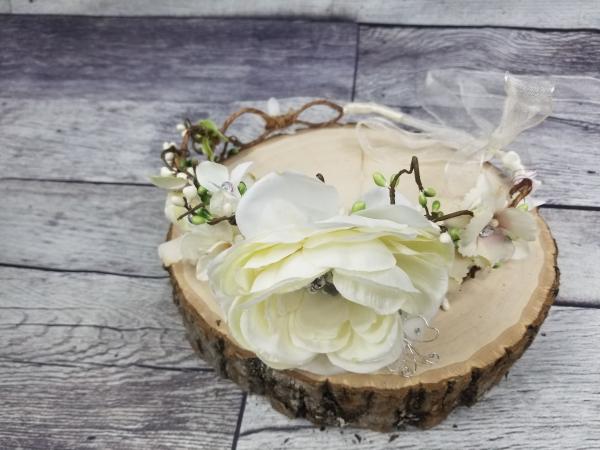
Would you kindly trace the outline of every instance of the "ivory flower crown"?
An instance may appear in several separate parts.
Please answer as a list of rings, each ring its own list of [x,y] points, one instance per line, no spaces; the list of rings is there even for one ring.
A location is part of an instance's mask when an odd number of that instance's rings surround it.
[[[460,283],[480,270],[501,270],[502,265],[527,254],[529,243],[537,238],[537,229],[531,210],[539,204],[529,196],[539,184],[534,173],[525,169],[517,152],[502,149],[523,130],[540,122],[551,111],[551,84],[531,84],[507,74],[498,121],[484,134],[457,129],[446,123],[423,120],[377,104],[348,103],[344,106],[325,100],[317,100],[280,115],[277,102],[270,100],[268,112],[246,107],[230,116],[220,128],[210,118],[177,126],[183,135],[180,145],[165,143],[161,156],[164,166],[152,183],[168,190],[165,214],[181,235],[159,246],[159,253],[165,267],[177,263],[194,264],[198,280],[209,283],[233,338],[242,347],[255,353],[265,364],[275,369],[298,368],[325,375],[341,372],[370,373],[386,370],[410,376],[420,364],[434,364],[437,354],[419,354],[417,343],[443,337],[429,323],[439,310],[449,308],[446,298],[450,283]],[[245,162],[231,168],[222,164],[226,159],[283,131],[334,126],[345,121],[355,128],[360,146],[367,155],[377,151],[365,130],[373,129],[391,130],[401,143],[411,140],[415,153],[408,167],[383,167],[372,175],[372,188],[344,210],[338,191],[319,173],[307,175],[289,171],[268,174],[258,179],[252,175],[252,162]],[[430,180],[422,179],[418,162],[432,142],[453,152],[446,162],[447,182],[454,176],[466,177],[470,167],[475,169],[472,186],[455,209],[449,211]],[[239,118],[255,114],[266,122],[263,130],[257,138],[244,143],[228,130]],[[418,198],[406,199],[397,189],[399,178],[411,177],[418,189]],[[513,181],[503,184],[481,168],[490,160]],[[328,108],[335,115],[327,120],[307,121],[301,117],[318,108]],[[432,92],[450,89],[430,73],[427,83]],[[439,94],[437,107],[448,108],[450,98]],[[474,103],[465,109],[485,111],[489,104]]]

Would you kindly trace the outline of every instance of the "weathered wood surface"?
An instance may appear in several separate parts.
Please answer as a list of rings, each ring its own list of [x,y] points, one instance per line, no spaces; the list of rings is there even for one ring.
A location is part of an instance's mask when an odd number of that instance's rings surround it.
[[[152,20],[133,18],[103,18],[19,16],[2,16],[0,20],[0,92],[15,98],[27,97],[36,99],[69,97],[97,99],[162,100],[189,102],[225,101],[259,99],[269,96],[302,96],[349,97],[352,85],[356,42],[357,25],[348,23],[323,24],[299,21],[284,22],[251,20],[231,22],[221,20],[156,18]]]
[[[134,449],[163,448],[191,448],[222,449],[231,447],[242,395],[231,383],[222,380],[213,372],[163,370],[135,367],[104,367],[86,368],[60,364],[12,363],[2,362],[0,366],[0,382],[2,386],[2,407],[0,411],[0,447],[4,449],[95,448]]]
[[[366,449],[416,448],[439,449],[457,448],[466,449],[498,449],[597,448],[600,444],[600,394],[597,377],[600,372],[600,361],[590,343],[598,338],[600,327],[600,310],[554,307],[531,347],[515,365],[506,379],[493,389],[477,404],[470,408],[463,407],[454,411],[445,422],[432,430],[424,431],[413,430],[383,434],[354,429],[328,429],[321,431],[303,420],[291,420],[275,412],[260,398],[251,396],[247,399],[237,449],[321,448],[333,450],[351,448]]]
[[[13,238],[0,240],[0,264],[18,265],[76,271],[94,271],[148,277],[166,277],[158,259],[156,248],[165,238],[167,224],[162,213],[164,192],[151,186],[138,186],[51,182],[26,182],[15,180],[0,180],[0,209],[3,219],[0,223],[0,234]],[[595,225],[600,219],[600,211],[589,211],[545,208],[542,213],[550,226],[559,248],[559,267],[563,268],[559,301],[600,305],[600,279],[594,275],[597,262],[600,258],[600,242],[595,233]],[[40,228],[46,231],[40,235]]]
[[[161,143],[177,137],[173,126],[184,116],[227,115],[232,101],[286,96],[332,96],[347,101],[352,93],[357,36],[354,24],[241,20],[113,19],[1,16],[0,23],[0,261],[0,272],[0,448],[230,448],[236,440],[235,428],[242,396],[232,384],[218,380],[206,365],[193,359],[169,296],[167,281],[156,257],[156,245],[163,240],[167,225],[162,218],[163,193],[145,184],[147,174],[154,172]],[[505,382],[490,393],[488,400],[471,410],[461,409],[442,426],[425,433],[361,435],[361,445],[374,449],[412,444],[422,447],[598,448],[597,309],[554,308],[542,334]],[[361,28],[356,93],[359,99],[381,100],[392,105],[412,106],[410,92],[397,87],[415,81],[418,70],[451,65],[470,68],[599,75],[598,34],[579,31],[543,32],[471,28],[461,29]],[[550,118],[545,135],[524,134],[525,147],[541,148],[535,155],[551,201],[576,208],[542,210],[558,242],[562,280],[559,304],[600,306],[600,280],[595,269],[600,259],[600,242],[595,233],[599,210],[577,210],[578,206],[598,207],[598,109],[583,105]],[[528,25],[539,27],[594,27],[598,19],[593,2],[510,2],[490,6],[497,14],[479,6],[459,10],[440,3],[443,14],[433,15],[430,2],[397,2],[396,11],[412,4],[412,13],[395,16],[383,8],[378,11],[392,22],[402,16],[402,23]],[[358,440],[352,431],[322,433],[253,406],[249,400],[238,448],[345,447]],[[13,12],[26,12],[24,8],[53,8],[56,2],[14,1]],[[119,8],[143,9],[135,2],[118,2]],[[172,7],[201,6],[205,3],[183,1]],[[103,2],[107,15],[118,3]],[[92,7],[90,2],[71,2],[67,5]],[[38,181],[43,179],[82,181],[65,183]],[[0,0],[0,12],[7,12],[7,1]],[[137,186],[98,183],[141,183]]]
[[[20,14],[57,14],[145,16],[150,15],[165,16],[231,16],[235,17],[246,16],[282,17],[303,16],[325,19],[335,18],[368,23],[411,25],[448,25],[507,26],[544,28],[599,28],[600,24],[597,6],[594,1],[584,0],[563,1],[559,0],[520,0],[486,1],[458,0],[449,4],[435,0],[407,0],[393,1],[377,0],[366,2],[358,0],[305,0],[301,2],[282,2],[275,0],[263,0],[259,2],[248,2],[232,0],[222,0],[218,2],[207,0],[180,0],[176,2],[166,2],[158,0],[135,0],[131,1],[107,0],[100,2],[89,0],[10,0],[13,12]]]
[[[266,111],[268,91],[255,93],[262,100],[249,102],[235,101],[225,103],[203,102],[142,101],[69,98],[47,98],[43,99],[3,97],[0,91],[0,167],[0,178],[28,178],[42,180],[67,180],[149,184],[149,176],[155,174],[161,163],[159,157],[163,142],[168,141],[180,142],[181,137],[175,126],[186,118],[195,120],[209,117],[221,124],[231,113],[245,106],[254,106]],[[237,137],[255,137],[263,130],[260,120],[244,120],[236,128]],[[297,97],[279,100],[282,111],[301,105],[314,98]],[[348,96],[339,101],[349,101]]]
[[[68,273],[0,267],[0,283],[2,287],[2,300],[0,304],[0,363],[26,361],[32,363],[65,364],[79,367],[114,366],[124,368],[131,366],[178,370],[209,370],[207,365],[194,356],[184,334],[184,329],[175,306],[166,300],[170,297],[172,288],[166,279],[143,279],[91,273]]]

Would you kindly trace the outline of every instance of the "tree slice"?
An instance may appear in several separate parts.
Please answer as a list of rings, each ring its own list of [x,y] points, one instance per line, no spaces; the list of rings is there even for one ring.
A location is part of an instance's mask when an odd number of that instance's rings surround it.
[[[267,396],[275,409],[292,417],[303,417],[319,425],[350,425],[384,431],[388,431],[409,424],[427,428],[439,423],[458,405],[472,405],[486,391],[501,379],[532,342],[558,291],[557,249],[550,232],[542,218],[535,212],[539,233],[527,259],[508,262],[498,269],[483,271],[449,292],[450,309],[439,313],[431,324],[440,330],[439,338],[431,343],[416,344],[420,353],[437,352],[441,359],[434,365],[420,367],[416,374],[408,378],[393,373],[361,374],[342,374],[325,377],[298,370],[276,370],[269,368],[252,353],[243,349],[229,336],[227,327],[207,285],[195,280],[195,270],[191,265],[179,264],[168,269],[174,289],[174,299],[180,310],[194,349],[222,375],[234,381],[245,390]],[[371,174],[376,170],[389,174],[409,165],[412,154],[420,156],[422,182],[436,188],[447,211],[453,210],[446,205],[456,204],[473,180],[466,174],[450,189],[444,182],[444,163],[439,160],[449,156],[444,149],[429,149],[426,153],[398,147],[397,137],[382,131],[369,131],[369,138],[378,149],[373,153],[364,154],[359,147],[354,129],[348,126],[307,131],[270,139],[228,161],[228,166],[247,160],[255,161],[252,171],[258,176],[274,170],[295,170],[310,175],[321,173],[327,182],[337,187],[348,206],[372,187]],[[401,179],[400,188],[407,198],[417,200],[417,190],[410,176]],[[492,176],[501,177],[491,165],[486,168]],[[179,230],[170,229],[169,239],[177,235]]]

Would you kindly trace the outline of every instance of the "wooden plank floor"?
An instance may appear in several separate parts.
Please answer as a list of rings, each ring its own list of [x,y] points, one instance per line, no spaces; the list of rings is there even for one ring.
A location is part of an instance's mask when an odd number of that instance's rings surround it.
[[[562,278],[560,296],[537,340],[505,380],[472,409],[461,408],[436,430],[381,434],[349,429],[319,431],[303,420],[289,420],[272,411],[260,398],[247,396],[192,354],[170,295],[168,282],[156,256],[156,247],[164,238],[166,224],[162,217],[162,194],[149,185],[146,177],[155,170],[162,141],[176,138],[174,125],[184,117],[224,117],[244,100],[264,100],[271,96],[298,96],[372,100],[409,108],[415,105],[411,87],[425,70],[438,67],[491,68],[521,72],[600,75],[600,42],[597,31],[543,31],[500,28],[380,27],[348,23],[289,20],[61,17],[57,16],[0,16],[0,299],[0,448],[209,448],[406,448],[600,448],[600,404],[598,342],[600,335],[600,241],[595,230],[600,218],[600,113],[592,104],[559,110],[541,127],[526,133],[517,148],[527,150],[544,180],[548,205],[543,212],[558,240]]]

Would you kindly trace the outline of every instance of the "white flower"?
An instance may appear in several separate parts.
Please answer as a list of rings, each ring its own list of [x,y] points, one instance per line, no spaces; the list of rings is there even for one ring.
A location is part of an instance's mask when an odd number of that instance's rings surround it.
[[[501,159],[502,165],[513,175],[524,170],[524,167],[521,161],[520,157],[515,151],[509,151],[502,154]]]
[[[210,213],[216,217],[228,216],[235,212],[238,203],[241,196],[238,189],[240,182],[246,181],[245,176],[252,163],[248,162],[242,163],[238,165],[230,172],[226,166],[216,163],[208,161],[203,161],[196,167],[196,178],[199,183],[211,193],[211,198],[209,208]]]
[[[235,237],[235,232],[234,227],[227,222],[222,222],[215,225],[208,225],[206,224],[194,226],[193,230],[184,234],[177,238],[159,245],[159,255],[163,263],[167,267],[175,263],[184,262],[190,263],[196,266],[196,277],[200,280],[207,280],[207,269],[208,265],[217,255],[231,246]]]
[[[474,189],[467,194],[463,206],[474,213],[473,217],[467,218],[459,218],[449,221],[449,225],[461,228],[458,244],[458,250],[463,256],[481,258],[490,266],[515,258],[523,257],[527,254],[528,242],[536,240],[537,230],[533,216],[529,212],[513,207],[509,207],[510,199],[508,188],[504,185],[491,179],[485,174],[481,174]]]
[[[439,241],[439,228],[430,222],[417,210],[401,205],[388,205],[366,209],[352,215],[338,215],[342,205],[336,190],[314,178],[292,173],[272,173],[259,180],[240,200],[236,214],[236,221],[245,239],[218,257],[209,267],[209,279],[226,316],[232,336],[244,347],[254,352],[269,366],[280,369],[299,367],[323,374],[344,370],[361,373],[376,371],[398,360],[403,350],[402,312],[430,317],[438,310],[447,290],[449,269],[454,253],[453,244]]]

